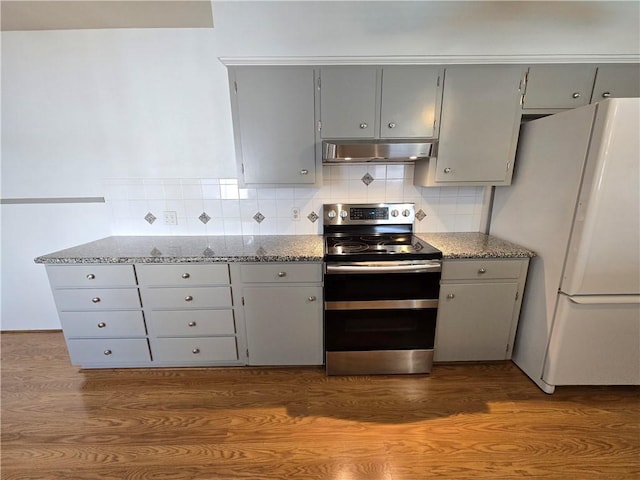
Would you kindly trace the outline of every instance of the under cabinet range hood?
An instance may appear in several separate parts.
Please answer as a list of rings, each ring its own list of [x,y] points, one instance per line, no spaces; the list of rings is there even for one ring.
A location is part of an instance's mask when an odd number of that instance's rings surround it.
[[[400,141],[386,140],[382,141],[364,140],[330,140],[322,142],[322,163],[345,163],[378,162],[384,163],[393,162],[412,162],[419,159],[426,159],[435,155],[435,143],[429,143],[422,141]]]

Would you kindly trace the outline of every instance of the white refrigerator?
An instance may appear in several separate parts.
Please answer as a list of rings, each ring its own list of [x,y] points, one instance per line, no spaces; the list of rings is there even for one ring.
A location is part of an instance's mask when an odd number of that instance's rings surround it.
[[[537,256],[531,260],[512,359],[545,393],[552,393],[559,385],[636,385],[640,383],[640,99],[610,99],[602,102],[531,121],[522,126],[512,186],[495,187],[490,233],[534,250]]]

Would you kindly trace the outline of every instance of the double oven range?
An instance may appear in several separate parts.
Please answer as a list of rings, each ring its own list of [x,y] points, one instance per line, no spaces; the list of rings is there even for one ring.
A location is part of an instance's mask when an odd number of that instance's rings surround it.
[[[328,375],[390,374],[430,373],[432,364],[442,260],[442,252],[412,234],[415,212],[414,205],[410,203],[395,204],[325,204],[323,211],[323,228],[325,247],[324,306],[324,319],[326,371]]]

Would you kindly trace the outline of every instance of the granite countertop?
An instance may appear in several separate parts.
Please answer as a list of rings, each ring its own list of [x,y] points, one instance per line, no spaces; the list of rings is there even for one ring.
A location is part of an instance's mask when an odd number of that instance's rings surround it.
[[[38,263],[50,264],[105,263],[206,263],[229,262],[271,262],[304,261],[319,262],[323,260],[323,237],[319,235],[296,235],[266,236],[115,236],[109,237],[38,257],[34,261]],[[536,256],[534,252],[514,244],[486,234],[485,233],[426,233],[416,235],[441,250],[445,258],[523,258]]]

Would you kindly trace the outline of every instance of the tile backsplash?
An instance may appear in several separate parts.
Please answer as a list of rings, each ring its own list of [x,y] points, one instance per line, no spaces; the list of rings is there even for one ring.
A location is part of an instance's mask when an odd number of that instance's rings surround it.
[[[203,179],[105,179],[106,199],[112,211],[112,232],[116,235],[250,235],[319,234],[322,229],[321,213],[323,203],[414,202],[418,213],[414,231],[424,232],[480,231],[484,207],[484,187],[415,187],[412,182],[413,165],[347,165],[323,166],[323,187],[239,188],[237,178]]]

